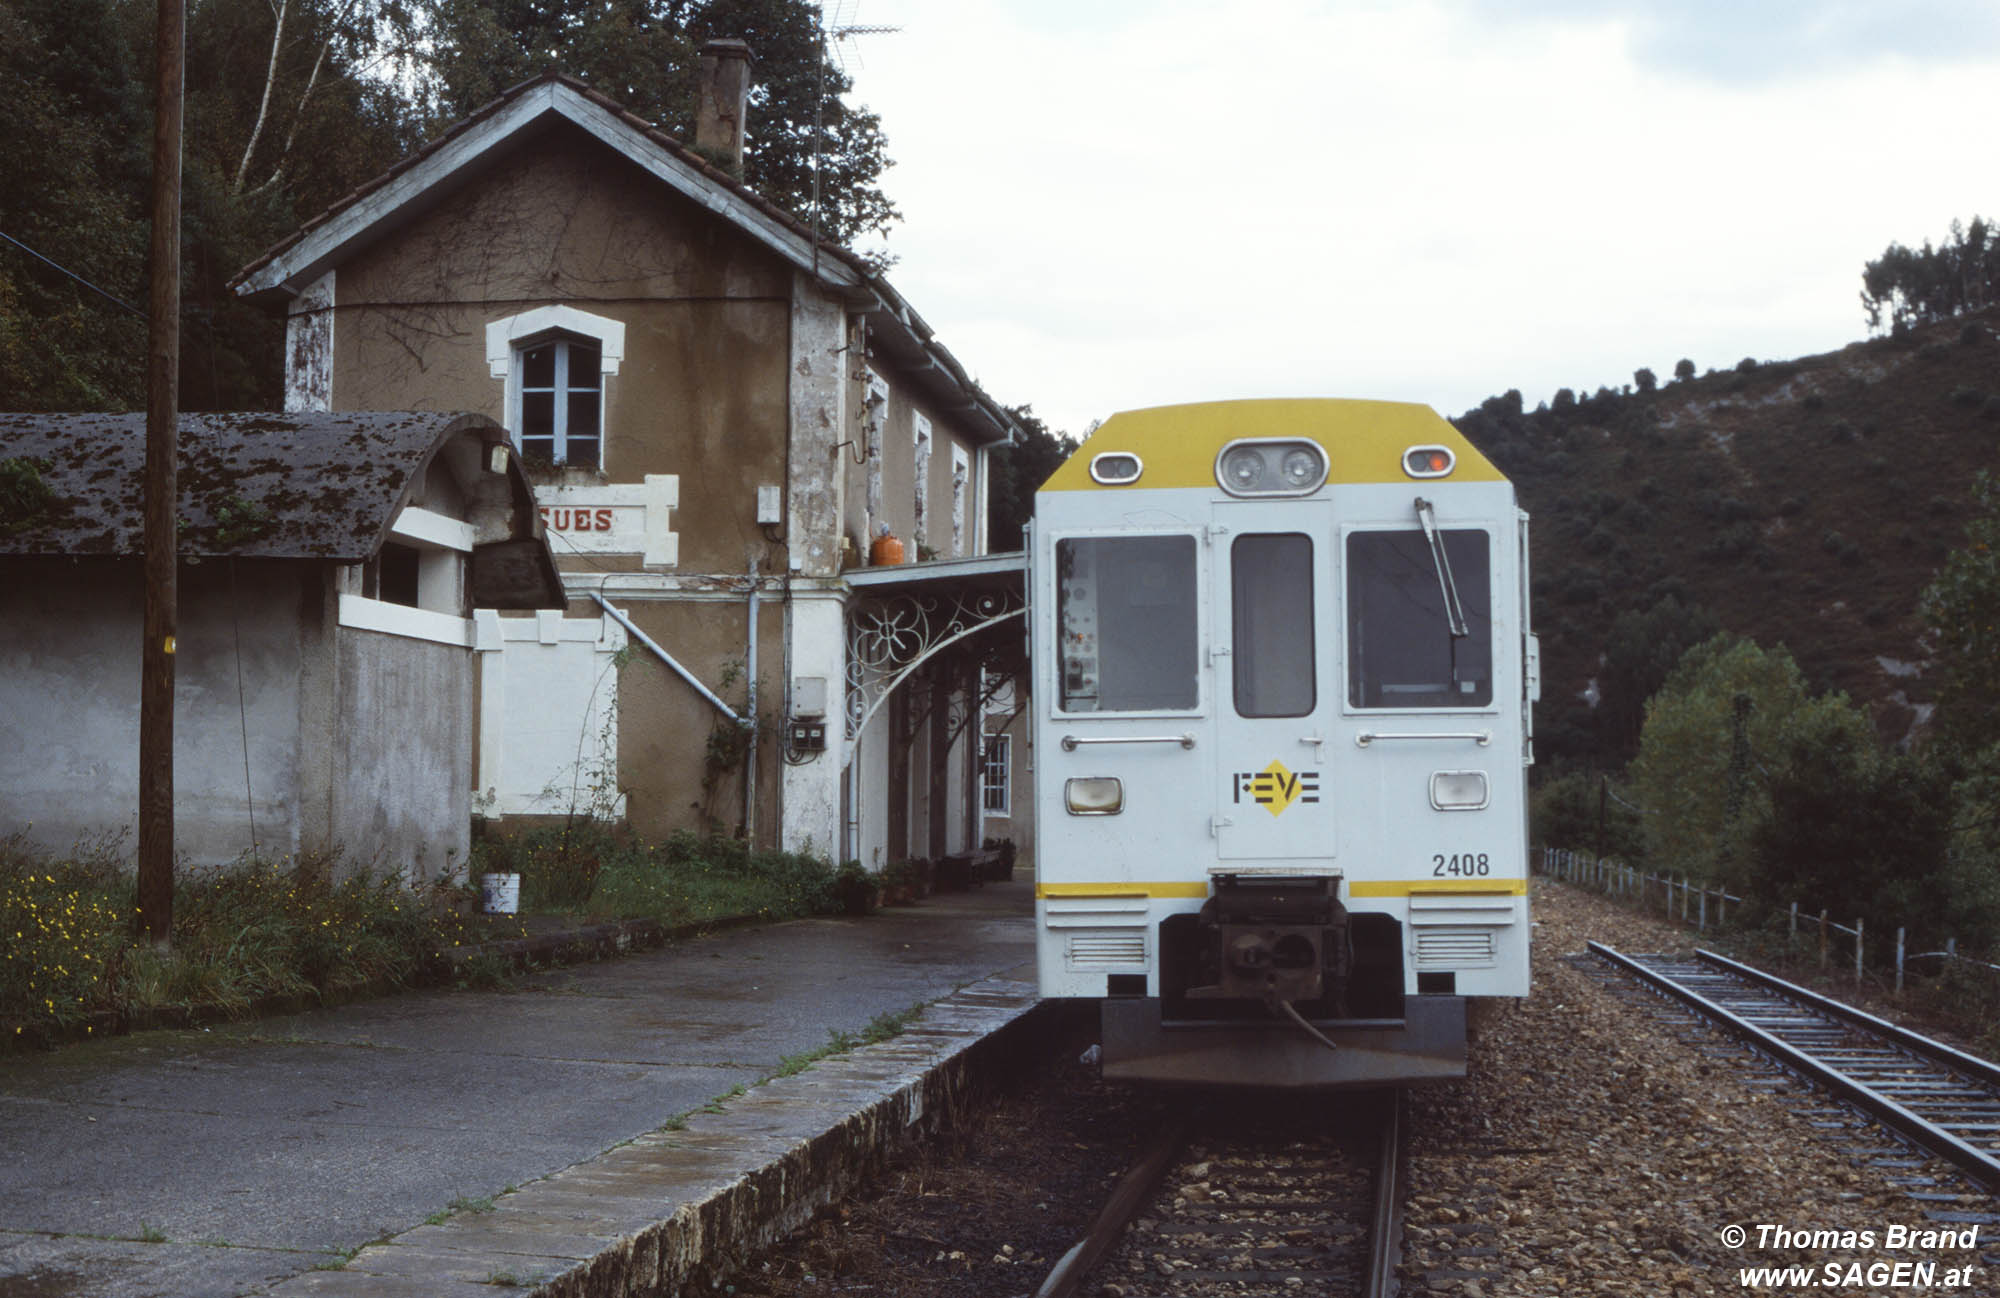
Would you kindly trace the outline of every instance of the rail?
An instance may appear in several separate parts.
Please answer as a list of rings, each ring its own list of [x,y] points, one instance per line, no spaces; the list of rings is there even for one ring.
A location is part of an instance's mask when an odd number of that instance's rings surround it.
[[[1941,1098],[1948,1089],[1981,1094],[1983,1104],[2000,1100],[1986,1071],[1960,1070],[1957,1061],[1969,1058],[1947,1046],[1899,1028],[1892,1035],[1859,1020],[1871,1017],[1845,1006],[1838,1017],[1819,1010],[1812,993],[1766,975],[1753,980],[1736,978],[1730,962],[1707,952],[1700,953],[1700,968],[1714,972],[1705,975],[1657,956],[1653,965],[1592,940],[1589,950],[1642,982],[1672,997],[1879,1120],[1954,1165],[1988,1190],[2000,1190],[2000,1158],[1955,1134],[1955,1130],[1987,1130],[1990,1124],[1933,1121],[1917,1111],[1916,1104],[1952,1104]],[[1826,1032],[1799,1017],[1807,1014],[1839,1029],[1841,1023],[1889,1045],[1911,1062],[1873,1063],[1871,1076],[1893,1074],[1893,1080],[1867,1080],[1787,1037],[1824,1038]],[[1739,1008],[1757,1008],[1755,1015],[1740,1013],[1697,988],[1700,984],[1734,991]],[[1785,1032],[1769,1030],[1753,1019],[1775,1022],[1773,1008],[1787,1012]],[[1911,1078],[1917,1064],[1935,1070],[1945,1081]],[[1879,1060],[1881,1052],[1842,1047],[1846,1056]],[[1761,1004],[1751,1001],[1744,990],[1766,997]]]

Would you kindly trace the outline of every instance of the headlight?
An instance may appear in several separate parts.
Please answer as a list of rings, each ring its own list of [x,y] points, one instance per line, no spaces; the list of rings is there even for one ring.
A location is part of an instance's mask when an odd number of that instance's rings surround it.
[[[1438,810],[1482,810],[1489,802],[1489,788],[1486,773],[1478,771],[1442,771],[1433,773],[1430,782],[1430,798],[1432,806]]]
[[[1240,496],[1293,496],[1310,494],[1324,483],[1329,472],[1326,452],[1315,442],[1302,439],[1244,439],[1226,444],[1217,458],[1215,470],[1218,483],[1230,494]]]
[[[1263,456],[1256,447],[1240,447],[1225,456],[1223,460],[1222,477],[1224,485],[1237,492],[1251,492],[1256,490],[1262,482],[1265,471]]]
[[[1068,812],[1075,815],[1117,815],[1122,809],[1122,781],[1116,777],[1078,777],[1065,780],[1065,801]]]

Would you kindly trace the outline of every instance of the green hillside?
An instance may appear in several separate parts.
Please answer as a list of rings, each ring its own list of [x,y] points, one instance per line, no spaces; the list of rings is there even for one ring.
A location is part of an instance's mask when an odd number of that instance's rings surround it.
[[[1563,391],[1547,409],[1524,413],[1518,393],[1491,399],[1453,421],[1514,480],[1533,519],[1534,612],[1543,652],[1543,700],[1538,712],[1537,760],[1554,766],[1622,764],[1635,750],[1643,704],[1683,648],[1720,627],[1791,651],[1816,689],[1839,689],[1869,709],[1883,738],[1899,742],[1920,728],[1932,696],[1921,670],[1926,656],[1916,600],[1949,549],[1960,543],[1973,477],[2000,462],[2000,309],[1990,309],[1808,358],[1741,364],[1659,383],[1643,371],[1632,385],[1584,397]]]

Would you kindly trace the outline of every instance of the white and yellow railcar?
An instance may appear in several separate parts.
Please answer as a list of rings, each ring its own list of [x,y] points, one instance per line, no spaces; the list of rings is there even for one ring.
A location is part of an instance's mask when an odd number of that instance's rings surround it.
[[[1529,625],[1527,520],[1508,481],[1446,421],[1420,404],[1268,399],[1121,412],[1105,422],[1039,491],[1030,545],[1037,809],[1038,973],[1043,996],[1101,999],[1105,1075],[1136,1080],[1288,1086],[1371,1085],[1463,1075],[1468,997],[1523,997],[1529,989],[1525,787],[1537,653]]]

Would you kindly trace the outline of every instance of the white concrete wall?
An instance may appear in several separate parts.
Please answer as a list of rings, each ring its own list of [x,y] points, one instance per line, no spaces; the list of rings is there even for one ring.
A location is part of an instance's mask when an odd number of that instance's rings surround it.
[[[24,830],[32,843],[52,851],[67,851],[81,839],[123,835],[128,853],[136,847],[139,706],[143,581],[138,561],[0,560],[0,836]],[[300,576],[303,565],[245,561],[235,571],[238,600],[231,604],[228,564],[214,561],[180,572],[175,701],[175,832],[177,853],[197,865],[230,861],[252,849],[250,822],[254,808],[259,848],[279,856],[298,850]],[[250,781],[246,791],[244,733],[249,732]],[[237,680],[239,649],[243,682],[240,708]]]
[[[796,587],[791,601],[787,633],[790,637],[788,658],[793,683],[810,676],[825,681],[827,749],[809,760],[783,766],[781,844],[787,850],[837,857],[842,846],[842,782],[845,763],[845,599],[839,590]],[[880,800],[881,784],[863,778],[862,808]]]
[[[614,663],[628,641],[624,630],[613,618],[565,618],[560,610],[544,610],[529,617],[503,617],[489,609],[478,613],[480,745],[474,783],[473,809],[480,815],[567,814],[573,810],[615,818],[624,815],[624,795],[617,787],[618,674]]]

